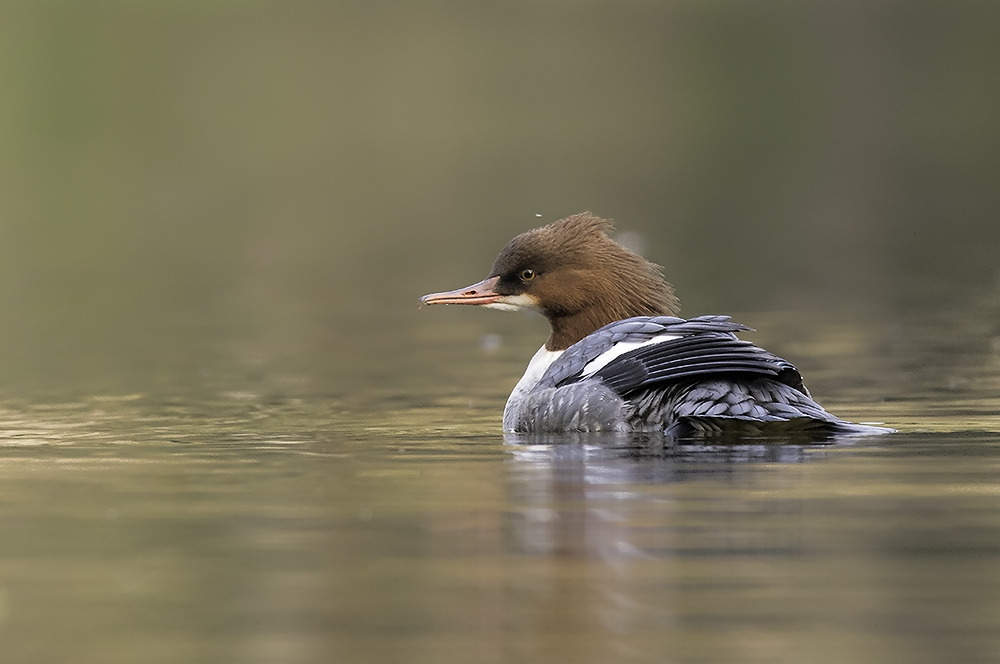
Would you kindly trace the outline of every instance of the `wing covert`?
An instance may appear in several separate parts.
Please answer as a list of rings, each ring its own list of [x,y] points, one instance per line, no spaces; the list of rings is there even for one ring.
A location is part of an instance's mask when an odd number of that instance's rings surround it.
[[[729,333],[705,332],[642,347],[619,356],[590,376],[578,375],[562,382],[567,384],[595,376],[616,392],[623,395],[656,383],[668,383],[684,378],[737,373],[771,377],[803,393],[808,394],[794,365],[760,348]]]
[[[716,315],[707,315],[688,319],[669,316],[649,316],[635,317],[611,323],[589,335],[566,350],[558,360],[551,365],[539,382],[539,387],[548,387],[575,382],[589,362],[619,343],[642,343],[660,335],[671,335],[698,336],[708,333],[731,335],[738,331],[750,331],[748,327],[731,321],[730,316]]]

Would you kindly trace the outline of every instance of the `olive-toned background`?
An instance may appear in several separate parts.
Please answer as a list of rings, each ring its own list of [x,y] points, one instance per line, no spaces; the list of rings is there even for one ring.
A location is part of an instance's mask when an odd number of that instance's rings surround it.
[[[1000,648],[1000,437],[1000,2],[990,1],[676,1],[330,2],[206,0],[0,0],[0,660],[5,664],[448,662],[993,663]],[[730,312],[759,331],[745,336],[796,363],[823,406],[853,421],[883,421],[900,434],[815,447],[767,439],[715,446],[642,437],[503,438],[499,421],[507,394],[547,332],[542,318],[455,307],[417,310],[417,297],[481,280],[505,241],[522,230],[586,209],[615,220],[674,281],[687,315]]]
[[[0,2],[0,362],[8,381],[55,382],[100,374],[144,388],[193,350],[176,339],[229,325],[252,347],[286,347],[302,358],[358,351],[325,338],[362,331],[367,338],[414,321],[416,296],[478,281],[508,238],[524,229],[585,209],[615,219],[620,229],[641,234],[647,256],[665,266],[685,305],[683,313],[815,308],[839,311],[886,311],[928,292],[927,302],[995,288],[1000,278],[1000,5],[990,2],[566,2],[543,0],[496,3],[183,1]]]

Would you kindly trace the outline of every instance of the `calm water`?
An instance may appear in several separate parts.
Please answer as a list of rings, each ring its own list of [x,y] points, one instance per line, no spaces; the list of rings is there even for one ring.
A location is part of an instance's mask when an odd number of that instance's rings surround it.
[[[137,384],[133,378],[64,384],[48,390],[7,390],[0,411],[0,653],[3,662],[924,662],[993,662],[1000,649],[1000,355],[994,305],[988,298],[964,311],[920,316],[924,326],[767,313],[740,316],[761,330],[751,338],[798,360],[815,392],[841,416],[888,422],[902,433],[821,447],[757,440],[724,446],[665,446],[656,439],[603,437],[505,438],[498,431],[503,400],[542,335],[538,319],[461,309],[415,311],[395,321],[395,345],[378,352],[386,338],[345,337],[338,362],[307,362],[312,354],[221,352],[244,343],[235,332],[215,329],[175,340],[176,373],[135,392],[107,388]]]
[[[818,662],[994,662],[1000,660],[1000,94],[1000,3],[963,0],[904,2],[444,2],[20,1],[0,2],[0,664],[419,662]],[[686,315],[733,312],[759,332],[747,337],[798,365],[818,400],[845,419],[887,422],[899,435],[810,448],[759,439],[715,449],[628,438],[505,439],[499,432],[503,401],[546,334],[540,319],[455,308],[415,309],[418,295],[476,282],[513,234],[588,208],[617,222],[677,286]]]

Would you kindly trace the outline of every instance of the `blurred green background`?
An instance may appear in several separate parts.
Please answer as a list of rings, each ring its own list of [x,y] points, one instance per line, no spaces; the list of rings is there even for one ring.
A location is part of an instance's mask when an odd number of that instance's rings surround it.
[[[418,295],[477,282],[510,236],[586,208],[643,237],[646,256],[664,265],[688,314],[810,308],[862,312],[928,305],[972,292],[996,295],[1000,284],[1000,4],[990,1],[676,1],[336,2],[53,0],[0,3],[0,372],[7,390],[61,384],[101,375],[110,388],[144,388],[200,365],[196,355],[228,352],[250,363],[273,350],[306,363],[321,357],[357,357],[412,328]]]

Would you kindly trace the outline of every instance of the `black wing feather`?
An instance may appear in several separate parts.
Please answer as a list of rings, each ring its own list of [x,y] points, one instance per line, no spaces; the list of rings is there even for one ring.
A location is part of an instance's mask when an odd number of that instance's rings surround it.
[[[801,376],[792,364],[748,342],[726,333],[701,333],[642,347],[624,354],[593,374],[618,393],[624,395],[657,383],[668,383],[684,378],[738,373],[771,377],[807,395]],[[579,376],[565,382],[575,382]]]

